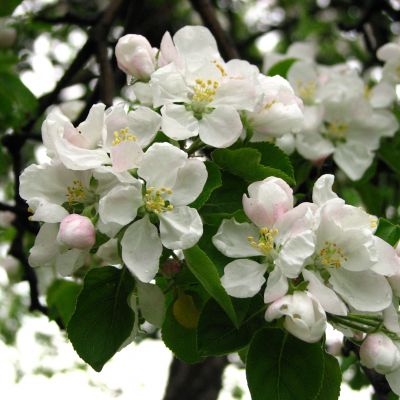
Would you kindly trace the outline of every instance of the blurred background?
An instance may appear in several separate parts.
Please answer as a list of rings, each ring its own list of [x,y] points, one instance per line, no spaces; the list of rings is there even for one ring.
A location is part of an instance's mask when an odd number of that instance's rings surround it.
[[[207,400],[250,399],[246,386],[245,375],[238,357],[211,359],[199,365],[187,366],[176,360],[152,331],[124,349],[98,374],[80,360],[56,323],[48,321],[49,310],[44,306],[46,293],[54,278],[45,271],[29,269],[26,258],[38,228],[29,221],[25,205],[18,195],[18,177],[23,168],[33,162],[44,162],[46,158],[40,135],[41,122],[51,108],[57,107],[75,123],[83,120],[92,104],[100,101],[109,106],[132,96],[123,73],[118,70],[113,52],[117,39],[127,33],[143,34],[157,48],[166,30],[172,34],[184,25],[201,24],[208,26],[217,37],[222,55],[227,59],[239,57],[254,63],[265,72],[288,51],[293,43],[305,41],[312,44],[319,64],[349,63],[360,71],[379,79],[380,69],[376,56],[376,49],[400,35],[400,1],[396,0],[214,0],[63,0],[0,0],[0,268],[0,395],[4,398],[21,399],[26,397],[46,399],[65,399],[75,395],[88,399],[200,399]],[[378,157],[367,174],[359,181],[351,183],[339,175],[339,192],[349,203],[365,206],[369,212],[386,217],[398,224],[400,191],[395,161],[385,158],[385,146],[400,146],[400,141],[383,144]],[[332,329],[328,338],[328,347],[333,354],[340,356],[345,382],[340,399],[370,399],[373,391],[365,372],[354,363],[355,358],[341,348],[341,335]],[[333,165],[314,166],[293,154],[292,158],[300,191],[306,196],[310,189],[306,184],[324,170],[332,172]],[[375,399],[383,399],[385,387],[375,387]]]

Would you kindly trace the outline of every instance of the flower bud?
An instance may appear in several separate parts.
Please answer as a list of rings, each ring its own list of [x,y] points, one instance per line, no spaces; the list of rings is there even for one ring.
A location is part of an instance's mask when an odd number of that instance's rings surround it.
[[[118,67],[127,74],[132,76],[137,79],[142,80],[149,80],[150,76],[155,71],[155,52],[146,38],[140,35],[133,34],[129,34],[120,38],[117,43],[115,50],[115,54],[117,59]]]
[[[286,182],[279,178],[273,177],[269,177],[261,181],[252,183],[248,188],[248,190],[250,197],[243,195],[243,203],[244,211],[253,223],[260,227],[272,227],[281,216],[288,211],[293,208],[293,194],[292,190]]]
[[[70,248],[85,249],[89,249],[94,245],[95,241],[95,229],[90,219],[86,217],[76,214],[70,214],[64,218],[61,222],[59,230],[57,237],[58,242],[67,246]]]
[[[367,336],[360,348],[360,359],[362,364],[368,368],[373,368],[377,373],[386,374],[392,372],[400,367],[400,352],[398,348],[391,339],[382,333],[375,333]]]
[[[291,295],[287,295],[273,302],[268,308],[265,315],[265,319],[269,322],[284,316],[285,317],[284,324],[285,329],[293,335],[306,342],[311,343],[319,341],[325,332],[326,326],[326,315],[320,303],[309,293],[297,291]]]

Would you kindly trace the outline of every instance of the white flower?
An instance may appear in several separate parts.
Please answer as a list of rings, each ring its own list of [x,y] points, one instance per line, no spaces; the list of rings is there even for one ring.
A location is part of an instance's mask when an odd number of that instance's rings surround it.
[[[155,137],[158,130],[160,129],[161,119],[160,115],[149,108],[145,107],[139,107],[126,113],[124,103],[113,107],[107,111],[105,119],[107,130],[107,137],[103,146],[111,156],[111,160],[114,171],[121,172],[138,167],[143,156],[142,148],[147,147]]]
[[[196,210],[187,206],[195,200],[201,192],[207,178],[207,172],[203,162],[195,159],[188,159],[187,154],[178,148],[167,143],[154,143],[146,152],[138,170],[139,177],[145,181],[146,187],[142,201],[146,215],[128,227],[121,242],[123,260],[132,273],[141,281],[148,282],[153,279],[158,269],[158,264],[162,249],[162,245],[173,250],[190,248],[195,245],[202,235],[203,230],[201,218]],[[152,222],[159,219],[159,234],[156,227]],[[131,208],[137,208],[139,204],[132,204]]]
[[[362,364],[368,368],[374,369],[381,374],[386,374],[394,371],[400,367],[400,351],[390,338],[383,334],[378,332],[379,333],[369,334],[363,342],[360,348],[360,360]]]
[[[377,58],[385,62],[382,73],[383,79],[391,83],[400,83],[400,45],[395,43],[387,43],[378,49],[377,54]]]
[[[95,104],[90,110],[87,119],[76,128],[72,124],[65,116],[56,111],[49,114],[43,123],[42,128],[42,138],[49,157],[64,164],[68,168],[74,170],[86,170],[98,167],[102,165],[110,163],[110,159],[105,150],[100,147],[106,136],[106,129],[104,117],[105,104]]]
[[[151,46],[147,39],[144,36],[135,34],[127,34],[119,39],[115,48],[115,53],[118,65],[119,68],[128,75],[140,80],[148,80],[155,69],[156,64],[155,55],[155,51]]]
[[[95,235],[96,235],[94,226],[91,220],[87,217],[76,214],[71,214],[62,219],[60,224],[59,231],[57,235],[57,241],[62,244],[70,248],[85,249],[90,249],[94,244],[96,239]]]
[[[262,96],[262,100],[257,106],[254,112],[248,112],[247,117],[249,125],[253,131],[251,142],[258,142],[282,137],[285,134],[300,130],[303,122],[302,101],[294,93],[292,88],[288,82],[280,76],[268,77],[260,74],[258,79]]]
[[[255,224],[237,222],[233,219],[229,220],[224,220],[212,240],[216,248],[226,256],[240,259],[230,263],[225,267],[222,279],[223,285],[229,294],[236,297],[250,297],[259,291],[265,281],[264,275],[269,267],[270,271],[264,296],[264,301],[268,303],[286,294],[288,287],[287,279],[298,277],[308,258],[314,251],[314,238],[311,229],[313,218],[313,206],[307,203],[293,208],[293,202],[292,191],[284,181],[279,178],[270,177],[261,182],[255,182],[249,186],[250,198],[243,196],[243,202],[246,213]],[[244,259],[253,256],[263,256],[265,261],[261,263]]]
[[[273,302],[268,308],[264,317],[268,321],[284,317],[284,327],[293,335],[306,342],[311,343],[319,341],[325,332],[327,320],[325,312],[319,303],[310,293],[298,291],[296,291],[291,295],[287,295]]]
[[[347,312],[343,299],[348,305],[360,311],[375,312],[385,310],[392,302],[392,291],[386,279],[381,274],[387,272],[388,267],[379,263],[382,249],[373,235],[376,225],[376,220],[361,209],[345,204],[332,190],[333,176],[325,175],[315,182],[313,197],[314,201],[319,205],[319,209],[316,213],[315,231],[316,241],[315,253],[307,269],[302,271],[304,279],[309,282],[308,290],[316,297],[327,312],[344,316]]]

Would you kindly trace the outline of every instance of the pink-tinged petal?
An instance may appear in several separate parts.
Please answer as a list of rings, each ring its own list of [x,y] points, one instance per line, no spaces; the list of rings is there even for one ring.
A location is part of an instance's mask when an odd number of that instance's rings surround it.
[[[264,302],[269,303],[274,301],[286,295],[289,287],[287,278],[282,274],[279,268],[276,268],[269,274],[266,287],[264,294]]]
[[[133,168],[137,168],[139,166],[144,154],[139,144],[134,141],[123,141],[118,144],[111,147],[111,158],[113,170],[116,172],[123,172]]]
[[[374,237],[375,246],[377,250],[378,261],[371,269],[379,274],[387,276],[391,276],[400,274],[400,258],[393,247],[382,239],[378,237]]]

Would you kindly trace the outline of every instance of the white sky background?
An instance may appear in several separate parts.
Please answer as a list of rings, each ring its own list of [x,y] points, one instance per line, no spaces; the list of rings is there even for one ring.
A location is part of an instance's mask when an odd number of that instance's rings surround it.
[[[16,347],[9,347],[0,342],[0,397],[4,399],[20,400],[28,398],[46,400],[80,398],[87,400],[104,400],[114,398],[124,400],[133,399],[156,400],[162,399],[168,375],[169,365],[173,356],[160,340],[146,340],[138,344],[131,344],[120,352],[106,365],[101,373],[97,373],[89,367],[85,370],[77,369],[76,365],[83,364],[54,322],[49,322],[46,317],[24,317],[22,329],[18,333]],[[53,89],[56,82],[63,74],[62,68],[53,66],[48,56],[52,56],[62,63],[69,63],[85,40],[85,33],[78,29],[69,37],[71,44],[61,43],[50,39],[49,35],[45,34],[36,39],[33,52],[29,56],[31,70],[24,72],[21,78],[34,94],[38,96]],[[243,400],[251,400],[246,385],[245,372],[232,365],[226,369],[224,377],[224,388],[218,400],[231,400],[233,387],[239,386],[244,390]],[[343,385],[340,400],[370,400],[371,389],[367,389],[354,393],[347,385]],[[45,346],[39,344],[35,338],[35,331],[50,335],[55,343],[56,353],[48,355]],[[272,51],[279,40],[277,32],[271,32],[260,39],[258,45],[264,51]],[[26,1],[17,10],[17,14],[22,14],[40,4],[52,2],[50,1]],[[39,367],[60,371],[51,378],[33,372]],[[66,99],[73,100],[82,94],[78,85],[65,93]],[[0,284],[7,281],[5,271],[0,269]],[[17,290],[27,293],[27,285],[23,283],[18,285]],[[341,338],[330,331],[331,340],[337,340]],[[40,159],[44,159],[43,147],[37,154]],[[248,18],[253,18],[254,13],[249,13]],[[22,375],[17,384],[18,373]]]

